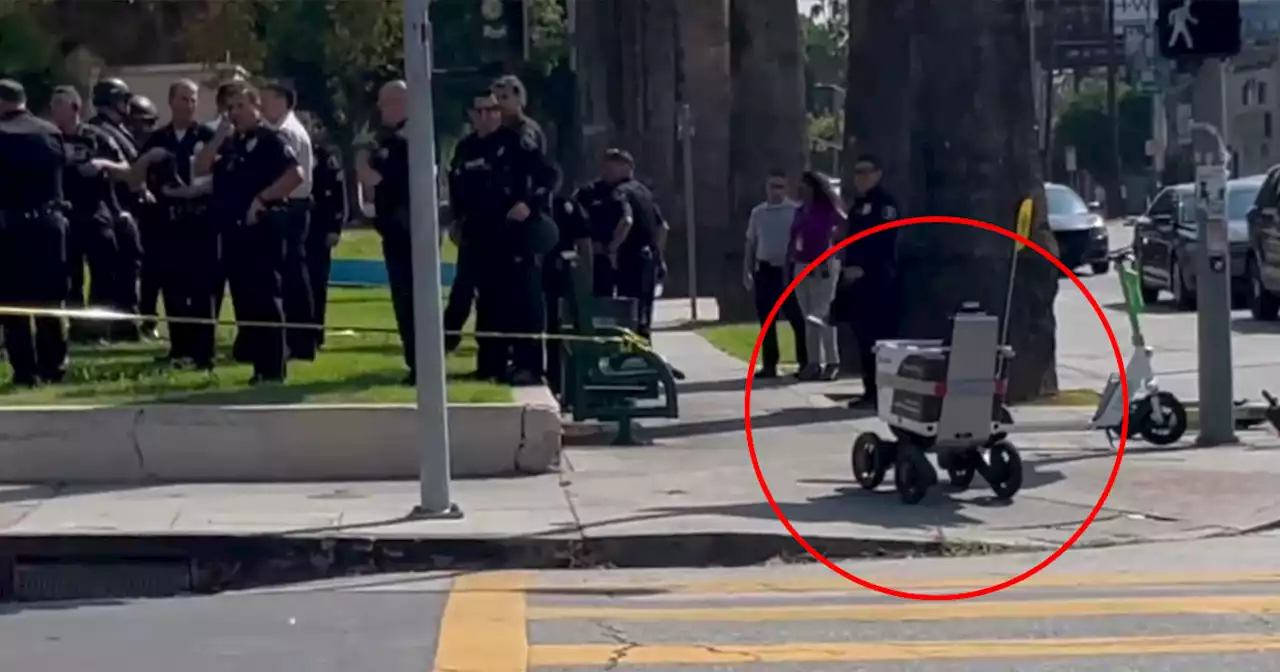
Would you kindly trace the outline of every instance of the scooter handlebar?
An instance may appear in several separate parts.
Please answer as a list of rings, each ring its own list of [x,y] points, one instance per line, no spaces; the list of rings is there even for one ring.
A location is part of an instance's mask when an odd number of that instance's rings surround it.
[[[1132,247],[1125,247],[1109,252],[1107,255],[1107,259],[1114,262],[1125,261],[1131,261],[1134,257],[1134,252]]]

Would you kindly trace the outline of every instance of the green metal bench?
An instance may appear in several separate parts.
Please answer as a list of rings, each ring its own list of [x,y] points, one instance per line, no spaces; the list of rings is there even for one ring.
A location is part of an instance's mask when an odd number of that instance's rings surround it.
[[[579,337],[564,340],[562,407],[578,422],[597,420],[619,424],[614,445],[637,445],[633,430],[633,420],[640,418],[677,418],[679,407],[675,376],[669,364],[630,329],[635,323],[635,305],[632,299],[600,299],[592,296],[590,278],[571,252],[565,258],[571,280],[571,290],[565,299],[562,314],[566,319],[561,332]]]

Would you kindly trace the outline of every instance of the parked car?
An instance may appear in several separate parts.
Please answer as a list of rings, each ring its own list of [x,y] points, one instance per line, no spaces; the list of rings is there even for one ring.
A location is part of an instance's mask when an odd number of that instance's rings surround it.
[[[1263,178],[1247,215],[1249,247],[1246,265],[1246,274],[1249,285],[1248,306],[1255,320],[1274,321],[1280,311],[1280,266],[1280,178],[1280,165],[1272,167]]]
[[[1185,310],[1195,309],[1196,266],[1195,255],[1198,240],[1197,207],[1194,185],[1188,183],[1166,187],[1157,194],[1144,214],[1130,220],[1134,228],[1133,244],[1137,269],[1140,274],[1143,300],[1155,303],[1163,290],[1170,293],[1177,308]],[[1226,214],[1228,221],[1228,237],[1231,260],[1231,290],[1233,306],[1243,306],[1249,291],[1246,264],[1249,246],[1248,213],[1262,184],[1263,175],[1228,180],[1226,187]]]
[[[1061,184],[1045,183],[1045,187],[1049,225],[1057,240],[1060,260],[1066,266],[1073,269],[1088,264],[1094,274],[1106,273],[1110,266],[1107,256],[1109,249],[1109,235],[1102,216],[1096,212],[1097,204],[1088,204],[1071,188]]]

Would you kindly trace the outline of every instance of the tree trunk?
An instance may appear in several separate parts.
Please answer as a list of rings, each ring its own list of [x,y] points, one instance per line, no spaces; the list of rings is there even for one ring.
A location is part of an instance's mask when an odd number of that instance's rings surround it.
[[[891,194],[905,195],[908,191],[911,156],[911,133],[914,109],[912,103],[919,76],[918,68],[913,67],[910,26],[913,18],[915,0],[848,0],[848,45],[847,82],[841,174],[843,199],[848,206],[855,198],[853,168],[857,155],[874,154],[884,162],[884,184]],[[847,328],[843,327],[840,342],[841,368],[848,373],[860,373],[861,367],[855,340]],[[904,216],[912,213],[911,202],[903,202]]]
[[[804,56],[799,18],[794,1],[786,0],[732,0],[729,25],[733,92],[730,124],[731,206],[714,239],[712,288],[718,302],[721,320],[737,322],[755,320],[754,301],[741,285],[743,243],[750,210],[763,199],[763,185],[770,169],[779,168],[797,176],[807,162],[807,131],[804,83]]]
[[[900,9],[891,23],[871,26],[878,39],[889,40],[880,32],[907,36],[909,64],[897,81],[917,82],[899,115],[910,124],[908,159],[892,169],[889,185],[911,214],[970,217],[1012,229],[1020,201],[1030,195],[1037,205],[1032,239],[1056,253],[1047,225],[1035,130],[1035,112],[1030,73],[1028,34],[1024,0],[914,0],[913,7]],[[903,283],[902,336],[916,338],[938,338],[950,331],[949,319],[964,301],[978,301],[988,312],[1003,316],[1013,241],[975,228],[943,224],[923,224],[900,230],[898,260]],[[1024,251],[1020,258],[1010,314],[1009,339],[1016,352],[1010,375],[1010,400],[1020,401],[1056,392],[1056,322],[1053,311],[1059,278],[1055,267],[1034,252]],[[900,100],[890,95],[888,104],[854,89],[869,68],[884,68],[886,59],[862,60],[855,65],[851,54],[849,107],[867,122],[868,134],[856,141],[876,144],[889,162],[902,161],[902,136],[894,121],[874,121],[877,114],[892,115]],[[888,135],[883,141],[869,136],[877,130]],[[886,105],[880,112],[865,107]]]

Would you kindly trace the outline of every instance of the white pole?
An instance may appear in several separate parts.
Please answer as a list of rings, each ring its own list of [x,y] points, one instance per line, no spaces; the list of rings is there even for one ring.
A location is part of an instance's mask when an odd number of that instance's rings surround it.
[[[695,201],[693,153],[692,143],[695,131],[692,112],[689,104],[683,104],[679,112],[679,133],[681,141],[682,153],[685,221],[687,245],[687,269],[691,320],[696,322],[699,318],[698,307],[698,293],[696,255]]]
[[[429,0],[404,0],[405,75],[409,91],[409,104],[407,124],[410,180],[412,185],[410,199],[413,292],[416,357],[417,416],[420,433],[420,503],[414,515],[433,517],[458,517],[462,515],[451,499],[450,456],[444,359],[441,272],[432,88],[432,30],[428,12]]]

